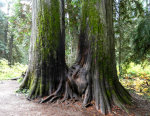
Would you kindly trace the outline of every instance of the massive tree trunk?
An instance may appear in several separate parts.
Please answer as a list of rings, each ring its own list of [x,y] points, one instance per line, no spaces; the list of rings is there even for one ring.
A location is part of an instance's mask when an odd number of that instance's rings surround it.
[[[35,98],[41,96],[50,95],[45,99],[40,102],[42,103],[48,100],[52,101],[59,97],[63,95],[65,89],[64,100],[84,97],[83,106],[87,106],[94,99],[97,110],[100,110],[104,114],[111,112],[112,105],[116,105],[121,108],[125,109],[125,104],[132,104],[131,97],[127,91],[123,87],[120,83],[117,76],[115,57],[114,35],[113,30],[113,18],[112,14],[113,8],[112,4],[113,0],[83,0],[82,7],[82,14],[78,50],[78,55],[76,60],[74,64],[68,71],[67,80],[65,77],[65,72],[66,68],[65,61],[65,49],[64,40],[65,36],[64,17],[64,1],[54,0],[33,0],[32,36],[30,45],[29,67],[26,73],[25,79],[20,87],[21,89],[26,88],[30,90],[28,98]]]
[[[120,83],[118,79],[117,74],[115,56],[115,51],[113,25],[113,12],[112,14],[113,8],[113,0],[83,0],[82,13],[81,24],[81,28],[79,40],[79,45],[78,56],[76,61],[74,65],[69,69],[68,76],[68,83],[67,87],[71,88],[66,92],[65,96],[66,98],[71,97],[71,98],[75,96],[72,95],[79,96],[84,95],[83,105],[86,106],[92,99],[92,97],[95,101],[96,109],[101,111],[103,114],[110,113],[113,105],[116,105],[125,110],[125,104],[132,104],[132,99],[130,95],[129,94]],[[71,92],[69,91],[72,90]]]
[[[22,84],[21,83],[20,89],[29,89],[29,93],[28,97],[29,99],[33,98],[40,97],[47,95],[53,95],[57,94],[58,95],[63,93],[65,86],[62,84],[65,80],[65,72],[66,68],[65,61],[65,28],[64,23],[65,25],[64,12],[64,1],[62,0],[61,1],[57,0],[33,0],[32,3],[33,4],[32,9],[32,35],[30,43],[29,64],[25,77]]]

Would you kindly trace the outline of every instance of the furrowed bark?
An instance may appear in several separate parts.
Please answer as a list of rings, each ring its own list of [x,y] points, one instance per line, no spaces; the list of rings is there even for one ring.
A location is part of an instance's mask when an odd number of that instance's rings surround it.
[[[113,8],[112,4],[113,0],[83,0],[82,7],[82,12],[80,34],[79,38],[78,51],[78,55],[76,60],[74,64],[68,70],[65,61],[65,34],[64,1],[54,0],[33,0],[33,20],[31,44],[30,48],[29,67],[26,73],[23,83],[20,87],[21,89],[26,88],[30,90],[28,99],[50,95],[45,99],[40,102],[43,103],[48,101],[53,102],[59,98],[62,98],[63,94],[65,93],[63,101],[68,99],[72,99],[79,100],[84,96],[83,103],[84,107],[88,106],[93,99],[95,102],[96,109],[101,111],[102,115],[103,114],[111,113],[112,106],[116,105],[123,109],[126,109],[125,105],[127,104],[132,105],[132,99],[130,95],[124,88],[120,83],[118,79],[116,67],[115,52],[114,38],[113,25],[113,18],[112,14]]]
[[[126,110],[125,104],[126,105],[127,104],[131,105],[132,103],[132,99],[130,95],[124,88],[120,83],[118,79],[116,67],[115,52],[114,38],[113,25],[113,16],[112,0],[94,0],[96,1],[90,0],[84,0],[83,3],[82,9],[81,28],[79,40],[79,47],[78,56],[76,61],[74,65],[70,68],[68,77],[69,75],[69,80],[68,84],[73,92],[74,92],[78,95],[80,95],[85,94],[83,104],[84,105],[91,101],[92,97],[95,101],[96,109],[102,111],[100,112],[104,114],[111,113],[111,109],[113,105],[116,105],[125,110]],[[80,70],[84,70],[87,74],[89,76],[81,75],[84,73],[78,73],[82,71]],[[87,89],[85,91],[81,91],[81,89],[78,89],[79,87],[83,89]],[[84,86],[80,87],[83,83]],[[90,60],[87,60],[89,56]],[[92,82],[90,81],[86,81],[88,80],[92,80]],[[83,82],[82,80],[84,80],[84,84]],[[79,80],[81,81],[76,81]]]
[[[64,83],[66,79],[65,73],[66,69],[65,58],[65,30],[64,9],[64,1],[62,0],[32,0],[33,4],[32,9],[33,9],[32,18],[32,34],[30,44],[29,65],[29,66],[22,84],[21,83],[20,89],[25,89],[23,88],[29,89],[29,93],[28,98],[29,99],[40,97],[47,95],[62,95],[66,86],[61,83]]]

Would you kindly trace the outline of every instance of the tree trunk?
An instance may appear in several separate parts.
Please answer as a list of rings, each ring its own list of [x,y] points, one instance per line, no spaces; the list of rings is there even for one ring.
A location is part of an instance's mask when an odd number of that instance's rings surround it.
[[[25,77],[22,84],[21,83],[20,89],[24,89],[25,88],[29,89],[29,92],[28,99],[40,97],[47,95],[58,95],[63,93],[65,87],[62,83],[66,80],[65,75],[66,66],[65,61],[65,32],[64,5],[64,1],[62,0],[61,1],[57,0],[33,0],[32,3],[33,4],[32,9],[33,9],[32,16],[32,34],[30,44],[29,65],[28,69],[27,69]]]
[[[9,58],[8,59],[9,65],[12,65],[13,63],[13,56],[12,58],[13,50],[13,45],[14,35],[12,33],[9,43]]]
[[[121,35],[122,32],[120,30],[119,35],[120,33],[119,42],[119,64],[118,62],[119,68],[119,78],[121,78],[122,74],[122,33]]]
[[[119,32],[119,43],[118,41],[119,45],[119,64],[118,62],[119,68],[119,78],[121,78],[122,74],[122,65],[121,67],[122,63],[122,41],[123,37],[121,29],[122,24],[121,26],[121,12],[120,11],[121,7],[120,6],[121,0],[119,0],[118,3],[119,4],[118,9],[119,9],[118,18]]]
[[[114,38],[113,23],[113,12],[112,14],[113,8],[113,0],[84,0],[82,4],[83,4],[82,9],[81,28],[79,40],[78,52],[78,56],[76,61],[74,65],[69,69],[68,74],[68,84],[66,90],[69,89],[67,90],[65,95],[66,99],[70,97],[71,98],[75,97],[75,98],[84,94],[83,106],[87,106],[89,102],[93,99],[95,100],[96,109],[101,111],[104,114],[110,113],[113,105],[116,105],[125,110],[126,110],[125,104],[132,104],[131,96],[129,94],[120,83],[117,76],[117,72],[116,67]]]
[[[6,24],[4,34],[4,38],[5,46],[8,46],[7,43],[8,45],[8,18],[6,18]],[[7,3],[8,7],[7,12],[7,16],[9,16],[9,13],[10,5],[11,4]],[[8,59],[8,56],[6,50],[8,49],[6,49],[4,53],[5,58]],[[8,47],[6,47],[6,48],[7,48]]]
[[[25,79],[20,87],[21,89],[26,88],[30,90],[29,94],[29,98],[35,98],[39,96],[50,95],[45,99],[40,102],[42,103],[49,100],[52,101],[63,95],[65,89],[64,100],[70,99],[78,99],[84,96],[83,105],[85,107],[89,104],[91,100],[94,100],[97,110],[101,110],[102,114],[110,113],[113,105],[117,105],[121,108],[125,109],[125,104],[132,104],[131,97],[127,91],[123,87],[118,80],[116,67],[114,38],[113,23],[113,17],[112,13],[113,9],[113,0],[83,0],[82,7],[82,14],[78,50],[78,55],[76,60],[73,66],[68,70],[67,79],[65,77],[65,71],[66,71],[64,42],[65,35],[64,18],[64,1],[52,0],[33,0],[33,4],[32,35],[30,45],[29,67],[25,76]]]
[[[6,25],[4,33],[4,37],[5,47],[8,48],[6,47],[8,42],[7,38],[8,28],[8,20],[6,18],[7,22],[6,20]],[[5,48],[4,54],[4,56],[7,60],[8,58],[7,53]]]

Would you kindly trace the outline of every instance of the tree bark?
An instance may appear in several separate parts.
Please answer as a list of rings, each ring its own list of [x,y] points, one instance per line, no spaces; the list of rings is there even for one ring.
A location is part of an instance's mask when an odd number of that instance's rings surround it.
[[[20,89],[22,89],[26,88],[30,90],[28,97],[29,99],[34,98],[41,97],[47,95],[51,95],[62,94],[64,90],[65,86],[62,83],[66,80],[65,75],[66,66],[65,61],[65,30],[64,9],[64,1],[62,0],[61,1],[57,0],[33,0],[32,3],[33,4],[32,9],[33,10],[32,15],[32,34],[30,44],[29,65],[28,69],[27,69],[25,77],[22,84],[21,83]]]
[[[13,47],[14,35],[12,33],[10,38],[9,45],[9,58],[8,59],[9,65],[12,65],[13,63],[13,56],[12,58],[13,52]]]
[[[4,34],[4,38],[5,46],[9,46],[8,45],[8,18],[6,18],[6,24]],[[10,3],[9,2],[7,3],[8,7],[7,12],[7,16],[9,16]],[[7,60],[8,58],[8,56],[6,51],[5,49],[4,55]],[[6,48],[7,48],[8,47],[6,47]]]
[[[121,67],[122,63],[122,40],[123,38],[121,28],[121,15],[120,8],[121,10],[120,4],[121,0],[119,0],[118,3],[119,7],[118,5],[119,13],[118,14],[118,18],[119,32],[119,43],[118,41],[119,45],[119,64],[118,62],[119,68],[119,78],[121,78],[122,74],[122,65]]]
[[[21,89],[26,88],[30,90],[28,98],[35,98],[41,96],[49,95],[46,99],[42,100],[41,103],[45,102],[49,100],[52,102],[60,97],[65,92],[63,101],[69,99],[74,99],[79,100],[83,95],[83,106],[85,107],[93,100],[95,101],[96,109],[101,111],[104,114],[110,113],[113,105],[116,105],[125,110],[125,104],[132,104],[132,99],[130,95],[124,88],[120,83],[117,76],[114,39],[113,22],[113,0],[83,0],[82,7],[82,12],[80,34],[79,38],[78,51],[78,55],[76,60],[72,67],[68,69],[67,79],[65,75],[66,67],[64,55],[65,51],[65,33],[64,35],[65,30],[64,23],[65,25],[64,14],[64,1],[52,0],[33,0],[32,37],[30,43],[30,47],[29,66],[23,82],[20,87]]]
[[[8,30],[8,20],[6,18],[6,25],[4,33],[4,37],[5,47],[7,46],[8,42],[7,36]],[[4,56],[7,60],[8,58],[7,53],[5,48],[4,54]]]
[[[77,94],[74,96],[80,96],[84,94],[83,106],[86,106],[92,99],[92,97],[95,101],[96,108],[97,110],[101,110],[101,113],[106,114],[111,112],[112,105],[116,105],[125,110],[126,110],[125,104],[127,104],[131,105],[132,103],[132,99],[130,95],[124,88],[120,83],[117,76],[116,64],[115,55],[115,44],[114,40],[113,21],[113,12],[112,14],[113,8],[113,0],[94,0],[96,1],[90,0],[84,0],[82,4],[83,4],[82,9],[81,28],[79,40],[78,55],[77,59],[74,65],[69,69],[68,74],[68,82],[67,89],[69,86],[68,92],[66,92],[65,96],[66,98],[71,97],[69,98],[75,97],[72,95]]]

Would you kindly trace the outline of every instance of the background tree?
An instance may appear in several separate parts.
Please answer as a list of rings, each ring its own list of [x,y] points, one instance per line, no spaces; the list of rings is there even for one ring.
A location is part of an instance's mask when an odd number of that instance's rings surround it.
[[[119,77],[121,77],[122,73],[122,68],[124,64],[127,64],[132,61],[131,60],[130,58],[132,53],[133,53],[132,39],[131,37],[132,31],[137,25],[140,19],[143,17],[144,13],[143,6],[141,1],[125,0],[114,1],[114,22],[115,30],[116,48],[116,52],[117,60],[119,71]]]
[[[7,49],[5,45],[5,41],[4,36],[5,32],[4,34],[5,26],[5,15],[0,9],[0,28],[1,26],[0,31],[0,55],[1,59],[3,57],[5,57],[5,53]]]
[[[132,38],[133,44],[133,48],[132,61],[137,62],[135,63],[139,63],[142,62],[146,60],[149,61],[150,59],[150,26],[149,19],[150,21],[150,16],[148,13],[139,23],[138,25],[133,32]]]
[[[12,64],[14,64],[14,62],[27,63],[28,61],[28,53],[29,43],[31,32],[31,11],[30,4],[24,4],[19,0],[18,0],[13,3],[12,3],[10,12],[10,16],[8,18],[9,25],[8,32],[8,38],[10,38],[8,42],[9,42],[9,46],[8,45],[9,51],[9,61],[13,61],[9,63]],[[12,48],[9,47],[13,46]],[[13,42],[12,40],[13,37]]]
[[[74,63],[76,58],[77,52],[77,47],[79,35],[80,28],[80,24],[81,10],[81,1],[79,0],[80,1],[72,0],[66,0],[66,3],[65,1],[66,6],[67,6],[65,10],[66,16],[66,52],[65,50],[66,56],[66,62],[70,67],[73,63],[73,61]]]

